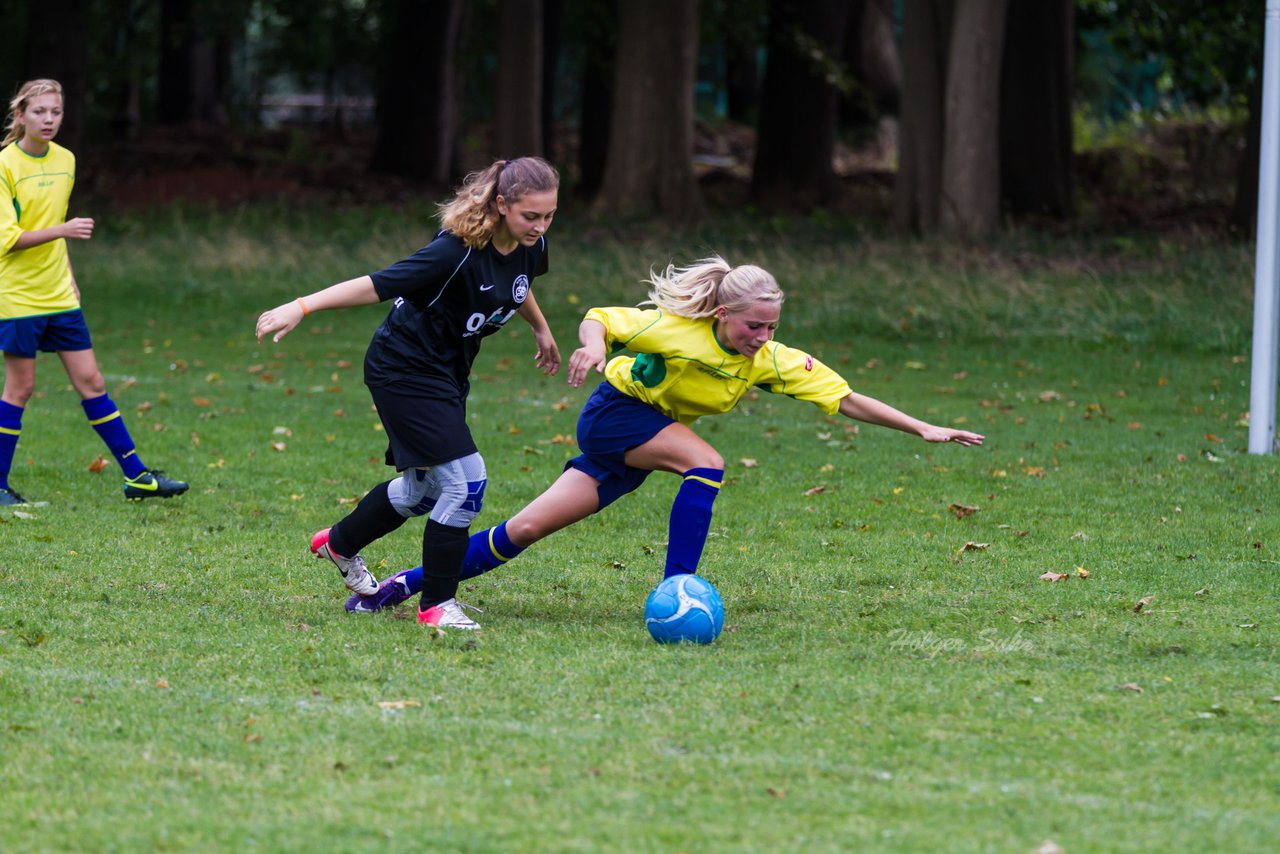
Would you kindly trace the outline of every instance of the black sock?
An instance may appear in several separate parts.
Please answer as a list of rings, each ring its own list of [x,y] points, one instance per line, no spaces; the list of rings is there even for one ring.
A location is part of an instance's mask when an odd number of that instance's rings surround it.
[[[331,527],[329,537],[330,547],[344,558],[352,558],[367,545],[399,528],[407,520],[395,510],[388,496],[388,481],[374,487],[357,505],[349,515]]]
[[[439,603],[455,597],[464,560],[469,544],[469,528],[451,527],[428,518],[424,532],[423,543],[423,581],[420,610],[424,610]]]

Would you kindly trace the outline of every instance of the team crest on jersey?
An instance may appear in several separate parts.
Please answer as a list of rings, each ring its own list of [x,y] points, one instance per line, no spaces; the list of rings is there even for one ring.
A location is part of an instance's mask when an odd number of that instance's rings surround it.
[[[528,295],[530,285],[528,277],[522,274],[516,278],[513,284],[513,299],[518,304],[523,303]]]

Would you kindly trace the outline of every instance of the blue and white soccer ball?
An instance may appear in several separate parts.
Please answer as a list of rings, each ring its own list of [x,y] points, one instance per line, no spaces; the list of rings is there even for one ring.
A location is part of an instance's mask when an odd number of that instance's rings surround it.
[[[692,642],[705,644],[714,641],[723,628],[725,611],[721,597],[712,584],[704,578],[693,574],[681,574],[666,578],[654,588],[646,600],[645,615],[646,626],[654,640],[660,643]]]

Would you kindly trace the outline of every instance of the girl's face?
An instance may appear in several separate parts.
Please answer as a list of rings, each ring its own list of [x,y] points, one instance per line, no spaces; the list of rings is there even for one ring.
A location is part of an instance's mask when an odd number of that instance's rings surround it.
[[[63,101],[61,96],[55,93],[47,93],[30,98],[20,118],[23,127],[22,148],[33,153],[43,152],[59,130],[63,119]]]
[[[717,308],[716,315],[715,334],[720,343],[729,349],[748,357],[753,357],[774,335],[780,318],[781,304],[775,301],[758,301],[742,310],[734,312],[723,306]]]
[[[501,218],[495,237],[495,243],[508,243],[497,238],[510,237],[510,243],[531,246],[549,229],[558,204],[558,192],[554,190],[543,191],[527,193],[516,200],[508,202],[502,195],[497,196],[496,201]]]

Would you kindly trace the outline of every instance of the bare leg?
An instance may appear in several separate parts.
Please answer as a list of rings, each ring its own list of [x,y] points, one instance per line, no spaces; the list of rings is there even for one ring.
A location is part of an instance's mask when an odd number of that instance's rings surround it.
[[[73,386],[84,400],[98,397],[105,393],[105,381],[101,373],[93,349],[78,351],[60,351],[58,354]]]
[[[599,510],[598,481],[586,473],[572,467],[565,470],[553,484],[506,522],[506,531],[512,542],[522,548],[526,548],[549,535],[589,516]]]

